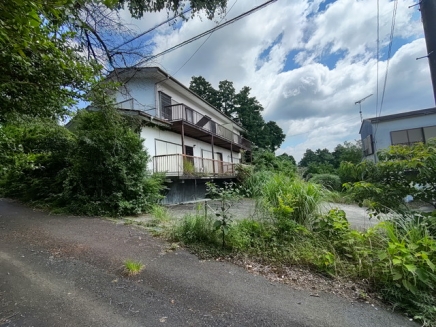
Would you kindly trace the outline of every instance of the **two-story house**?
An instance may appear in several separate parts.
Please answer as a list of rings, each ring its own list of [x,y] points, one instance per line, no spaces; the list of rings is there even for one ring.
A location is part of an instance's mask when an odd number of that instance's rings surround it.
[[[426,142],[431,138],[436,137],[436,108],[418,110],[383,116],[376,117],[363,120],[360,130],[363,150],[365,159],[375,161],[377,160],[377,151],[388,148],[389,146],[398,144],[409,145],[419,142]]]
[[[147,169],[156,173],[164,173],[171,181],[164,203],[178,203],[203,198],[205,194],[205,182],[213,179],[230,180],[236,177],[235,165],[241,163],[245,152],[251,152],[251,142],[242,137],[243,128],[232,119],[221,112],[174,78],[157,67],[142,67],[138,68],[117,69],[108,76],[108,80],[118,81],[121,85],[114,95],[117,109],[126,114],[137,116],[143,121],[140,135],[144,140],[144,146],[152,159]]]

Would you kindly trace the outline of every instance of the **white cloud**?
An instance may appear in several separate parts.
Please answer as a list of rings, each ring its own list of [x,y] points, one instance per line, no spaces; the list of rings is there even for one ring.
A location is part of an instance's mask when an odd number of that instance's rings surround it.
[[[279,152],[287,152],[299,160],[307,148],[333,148],[344,141],[357,139],[360,124],[359,109],[354,102],[370,94],[375,94],[362,103],[362,110],[365,117],[375,116],[377,93],[377,62],[376,58],[377,22],[377,11],[376,2],[371,0],[338,0],[331,3],[322,11],[318,10],[323,1],[303,1],[281,0],[212,34],[207,42],[198,50],[204,39],[196,41],[158,59],[149,65],[158,64],[188,86],[191,76],[203,76],[215,86],[222,80],[232,80],[237,90],[246,85],[252,88],[252,93],[265,107],[264,114],[265,120],[276,120],[288,137]],[[434,105],[427,60],[414,60],[426,54],[425,43],[422,37],[422,27],[416,7],[409,9],[414,0],[399,0],[396,17],[395,36],[382,114],[425,108]],[[153,39],[154,44],[153,53],[158,53],[213,27],[217,24],[200,16],[182,24],[178,29],[168,26],[161,27]],[[393,2],[388,0],[380,0],[380,58],[384,58],[379,63],[379,102],[381,97],[391,25]],[[225,19],[229,19],[264,2],[260,0],[253,1],[239,0]],[[140,30],[166,19],[166,13],[147,15],[146,21],[141,21]],[[229,9],[235,1],[229,0]],[[190,61],[186,61],[197,51]]]

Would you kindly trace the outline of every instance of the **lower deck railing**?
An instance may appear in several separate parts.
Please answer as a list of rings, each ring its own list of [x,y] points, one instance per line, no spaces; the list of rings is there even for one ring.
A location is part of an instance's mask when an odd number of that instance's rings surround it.
[[[174,154],[170,155],[161,155],[153,157],[153,171],[156,173],[164,173],[168,176],[202,177],[211,177],[215,176],[226,177],[234,177],[236,174],[235,169],[236,163],[232,163],[211,159],[180,154]]]

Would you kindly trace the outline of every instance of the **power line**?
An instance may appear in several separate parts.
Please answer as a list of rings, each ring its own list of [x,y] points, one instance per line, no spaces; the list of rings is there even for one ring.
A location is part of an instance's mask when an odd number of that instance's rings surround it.
[[[389,64],[391,56],[392,46],[394,34],[396,15],[397,10],[398,0],[394,0],[394,6],[393,10],[391,27],[390,38],[386,63],[386,68],[382,94],[379,112],[378,116],[380,118],[383,107],[387,81],[389,69]],[[376,124],[376,125],[373,137],[374,143],[374,151],[376,154],[376,136],[378,129],[379,124]],[[377,155],[375,155],[375,163],[377,160]],[[378,93],[378,88],[377,91]]]
[[[250,15],[259,10],[277,1],[278,0],[271,0],[266,2],[261,5],[254,8],[222,24],[215,27],[196,36],[181,43],[163,51],[157,54],[141,60],[134,66],[138,66],[144,63],[166,54],[186,45],[216,31],[237,21],[245,17]]]
[[[377,0],[377,41],[376,39],[377,47],[377,51],[376,66],[377,64],[376,71],[376,89],[377,87],[376,94],[376,109],[375,114],[376,118],[378,114],[379,94],[379,53],[380,33],[380,7],[379,0]]]
[[[186,61],[173,75],[174,76],[187,64],[202,47],[209,39],[212,36],[213,32],[208,35],[208,36],[203,42],[196,50]],[[227,11],[225,16],[223,17],[219,23],[220,24],[226,17],[230,12],[237,2],[239,0],[235,0],[235,1],[228,11]]]
[[[192,10],[192,8],[190,8],[180,13],[180,14],[168,19],[165,21],[145,31],[126,41],[112,49],[111,52],[112,52],[118,49],[127,44],[132,42],[145,35],[153,31],[163,25],[179,17],[181,17]]]
[[[382,94],[380,106],[379,115],[380,117],[383,106],[386,87],[389,69],[389,65],[391,56],[392,48],[394,33],[396,16],[398,1],[399,0],[394,0],[394,7],[393,11],[391,29],[390,36],[390,40],[388,50],[387,60],[386,65],[386,69],[384,81]]]

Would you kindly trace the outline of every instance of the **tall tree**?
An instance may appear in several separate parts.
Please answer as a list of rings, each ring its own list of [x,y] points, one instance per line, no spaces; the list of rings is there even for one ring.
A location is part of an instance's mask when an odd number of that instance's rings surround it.
[[[288,161],[293,164],[292,165],[296,166],[297,165],[296,162],[295,158],[291,155],[286,154],[288,153],[284,153],[276,157],[282,160]]]
[[[283,130],[273,121],[268,121],[270,122],[266,123],[264,128],[265,130],[266,135],[268,138],[268,144],[269,150],[273,152],[277,150],[283,142],[285,140],[285,136],[286,136],[283,132]]]
[[[192,91],[208,102],[214,106],[218,108],[217,99],[217,92],[212,86],[204,77],[200,76],[196,77],[197,76],[193,76],[191,80],[189,88]]]
[[[54,118],[67,114],[70,106],[89,92],[91,86],[101,72],[102,66],[95,63],[100,62],[108,62],[112,67],[117,64],[127,64],[126,58],[136,55],[132,51],[118,46],[116,35],[124,35],[125,29],[118,33],[120,26],[117,11],[126,5],[133,17],[141,17],[144,12],[157,11],[165,8],[169,11],[180,13],[184,5],[190,5],[192,15],[204,9],[209,17],[224,10],[227,0],[200,1],[194,0],[182,3],[178,0],[65,0],[47,1],[13,0],[15,1],[0,1],[0,122],[7,121],[8,117],[25,115],[43,118]]]
[[[221,110],[222,112],[228,116],[232,116],[235,112],[236,100],[236,91],[233,85],[233,82],[227,81],[229,80],[219,81],[219,87],[217,96],[217,100],[218,106]]]

